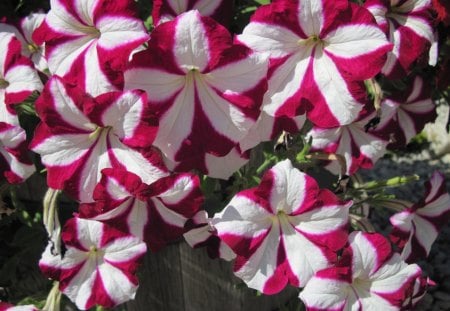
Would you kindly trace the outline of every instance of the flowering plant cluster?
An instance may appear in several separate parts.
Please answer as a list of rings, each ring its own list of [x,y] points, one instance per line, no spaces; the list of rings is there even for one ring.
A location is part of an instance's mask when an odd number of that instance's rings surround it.
[[[21,184],[34,174],[45,174],[48,188],[41,213],[49,242],[38,263],[43,274],[56,282],[42,310],[58,310],[62,292],[82,311],[94,306],[113,307],[134,298],[138,287],[137,268],[146,251],[156,252],[183,237],[193,247],[206,247],[210,256],[234,261],[234,273],[249,287],[271,296],[290,285],[301,289],[299,297],[308,310],[409,310],[419,302],[430,282],[416,262],[427,257],[439,231],[450,217],[450,200],[443,175],[436,171],[426,183],[425,199],[414,203],[382,197],[381,204],[396,211],[390,219],[393,229],[388,237],[374,231],[366,219],[372,202],[366,198],[379,183],[357,184],[355,176],[360,169],[369,169],[389,150],[404,148],[436,115],[436,106],[431,96],[433,86],[423,74],[428,68],[440,69],[438,23],[448,25],[449,9],[439,1],[423,0],[282,0],[262,1],[252,10],[250,20],[236,31],[236,15],[242,7],[228,0],[154,0],[151,14],[144,24],[134,0],[50,0],[49,11],[30,14],[18,21],[5,18],[0,25],[0,171],[4,184]],[[334,175],[339,187],[333,191],[323,187],[310,174],[313,167],[323,167]],[[78,203],[77,211],[68,219],[61,217],[57,199],[62,192]],[[22,115],[32,115],[38,124],[26,132]],[[1,310],[35,310],[32,306],[15,307],[0,302]],[[213,187],[222,191],[222,200],[211,201]]]

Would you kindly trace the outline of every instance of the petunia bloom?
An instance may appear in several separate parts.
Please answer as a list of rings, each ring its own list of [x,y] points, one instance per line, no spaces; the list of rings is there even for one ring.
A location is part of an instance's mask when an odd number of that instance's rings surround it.
[[[211,17],[218,22],[224,25],[228,25],[231,20],[232,16],[233,1],[225,0],[154,0],[152,11],[153,23],[156,25],[175,19],[179,15],[190,10],[198,10],[201,15]]]
[[[160,129],[154,143],[171,162],[191,162],[196,159],[203,159],[205,153],[220,157],[225,156],[247,132],[259,116],[262,97],[266,89],[266,80],[267,64],[265,59],[255,54],[249,49],[241,45],[233,45],[231,36],[225,28],[207,17],[203,17],[196,11],[190,11],[178,16],[175,20],[164,23],[154,29],[147,50],[134,55],[130,68],[125,73],[125,89],[139,88],[146,91],[151,105],[158,111]],[[201,167],[205,163],[198,163],[194,168]]]
[[[34,91],[38,91],[42,89],[42,84],[37,74],[29,60],[20,55],[20,42],[10,33],[0,33],[0,174],[10,183],[18,183],[23,182],[36,170],[28,154],[28,145],[26,139],[26,133],[20,126],[18,116],[12,104],[19,103],[27,98]]]
[[[161,178],[148,185],[143,183],[138,176],[127,171],[116,169],[103,169],[102,177],[94,192],[95,203],[80,205],[80,216],[107,223],[144,240],[153,252],[159,250],[168,243],[180,238],[186,232],[184,228],[187,221],[197,213],[203,201],[203,197],[199,186],[200,182],[198,177],[190,173],[176,174]]]
[[[346,225],[348,220],[348,212],[351,202],[341,202],[332,192],[319,188],[315,180],[292,166],[288,159],[277,164],[266,173],[258,187],[242,191],[236,194],[224,210],[213,217],[212,223],[217,231],[217,235],[230,247],[237,256],[234,268],[235,274],[249,286],[266,294],[274,294],[282,290],[288,283],[298,287],[303,287],[315,272],[329,266],[336,258],[335,252],[345,245],[347,237]]]
[[[300,298],[305,304],[308,310],[339,310],[343,311],[358,310],[400,310],[403,304],[411,295],[415,281],[421,277],[421,268],[415,264],[409,265],[402,260],[398,254],[392,254],[389,242],[382,235],[357,232],[352,232],[349,237],[349,254],[343,253],[351,258],[344,258],[343,261],[349,261],[348,265],[333,267],[319,271],[306,285],[300,294]]]
[[[51,74],[65,76],[92,96],[96,96],[108,91],[115,91],[120,90],[122,81],[121,76],[113,71],[122,70],[127,62],[132,51],[148,40],[149,36],[142,21],[136,17],[136,12],[133,1],[129,0],[110,1],[104,0],[87,1],[83,0],[50,0],[51,9],[42,24],[33,35],[33,40],[39,44],[45,43],[45,54]]]
[[[427,257],[440,229],[447,223],[450,218],[450,196],[446,189],[445,180],[444,176],[440,172],[435,172],[430,179],[425,183],[426,191],[425,198],[419,202],[410,206],[405,210],[392,216],[389,220],[394,227],[389,238],[400,248],[402,257],[408,262],[413,262]]]
[[[391,79],[398,79],[403,77],[410,72],[412,66],[422,54],[427,53],[434,39],[431,16],[430,14],[431,4],[431,0],[407,0],[403,1],[395,0],[367,0],[364,5],[374,16],[387,35],[390,42],[394,44],[393,50],[388,54],[388,58],[381,71],[384,75]]]
[[[43,85],[33,65],[30,60],[21,55],[21,43],[12,33],[2,32],[0,34],[0,93],[2,97],[1,104],[4,105],[5,103],[8,105],[20,103],[29,97],[33,92],[42,90]]]
[[[31,59],[35,66],[37,70],[44,71],[47,67],[47,63],[44,57],[44,46],[36,44],[33,40],[32,36],[34,32],[41,24],[45,18],[46,14],[42,13],[31,13],[31,14],[21,19],[17,26],[1,23],[0,24],[0,32],[7,32],[14,33],[17,39],[21,42],[22,48],[22,55],[23,55]]]
[[[345,175],[352,175],[361,168],[371,168],[378,159],[385,154],[388,141],[375,133],[371,129],[367,129],[368,123],[375,117],[375,113],[369,113],[361,116],[358,120],[350,124],[334,128],[326,128],[314,127],[308,134],[312,139],[312,150],[327,153],[332,153],[338,155],[343,156],[345,160]],[[334,174],[339,175],[343,170],[339,161],[331,161],[324,167]]]
[[[56,189],[64,189],[73,197],[83,202],[93,202],[92,196],[94,189],[101,177],[101,169],[109,167],[123,168],[140,176],[144,182],[150,183],[168,174],[159,155],[151,146],[157,130],[157,123],[148,107],[146,94],[140,90],[121,92],[109,92],[93,98],[86,94],[75,86],[68,84],[58,76],[53,76],[47,83],[43,92],[36,103],[36,110],[42,120],[36,129],[31,145],[32,150],[41,155],[41,159],[47,170],[47,180],[49,187]]]
[[[383,136],[390,141],[389,148],[400,148],[406,146],[414,136],[421,132],[427,123],[435,120],[436,116],[436,106],[431,97],[431,89],[421,77],[416,77],[412,83],[404,90],[391,95],[382,101],[381,106],[381,121],[377,126],[375,132]]]
[[[284,115],[290,117],[300,115],[306,112],[309,119],[319,127],[333,127],[350,123],[356,118],[363,107],[366,97],[363,81],[378,74],[385,61],[387,52],[391,50],[392,46],[367,10],[346,0],[329,1],[321,0],[275,0],[271,4],[258,8],[238,40],[253,49],[270,57],[269,88],[264,98],[263,110],[272,116]]]
[[[97,221],[75,218],[71,218],[65,225],[61,236],[66,249],[64,257],[51,255],[51,247],[47,247],[39,263],[40,268],[48,277],[58,280],[60,290],[65,294],[82,310],[86,310],[97,304],[106,307],[112,307],[134,298],[138,285],[136,274],[139,259],[146,253],[146,245],[138,238],[124,233]]]

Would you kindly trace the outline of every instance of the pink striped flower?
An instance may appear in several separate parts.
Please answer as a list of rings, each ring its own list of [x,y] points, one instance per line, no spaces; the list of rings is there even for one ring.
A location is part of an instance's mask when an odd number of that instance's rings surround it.
[[[25,131],[20,126],[17,114],[12,104],[19,103],[31,95],[33,91],[40,91],[42,88],[42,84],[30,61],[20,55],[21,44],[11,33],[3,32],[0,35],[0,175],[5,178],[10,183],[18,183],[22,182],[30,176],[36,169],[29,158]]]
[[[146,245],[138,238],[124,233],[97,221],[75,218],[71,218],[65,225],[62,233],[62,237],[66,250],[63,258],[52,255],[50,246],[45,251],[39,263],[41,270],[49,277],[59,281],[60,290],[70,298],[80,310],[85,310],[97,304],[106,307],[112,307],[134,298],[138,285],[136,274],[139,259],[146,253]]]
[[[387,35],[390,42],[394,44],[392,52],[388,53],[388,58],[381,72],[391,79],[398,79],[403,77],[410,72],[410,67],[422,54],[427,53],[434,39],[431,16],[429,11],[431,8],[431,0],[367,0],[364,5],[374,16]]]
[[[409,265],[402,260],[398,254],[392,254],[389,242],[382,235],[357,232],[352,232],[349,237],[349,253],[345,254],[343,261],[349,261],[348,265],[328,268],[320,271],[308,282],[300,294],[300,298],[305,304],[308,310],[337,310],[341,311],[360,310],[400,310],[403,304],[412,294],[415,281],[421,277],[421,268],[415,264]]]
[[[435,172],[432,176],[430,180],[425,183],[426,191],[425,199],[417,203],[412,205],[405,210],[392,216],[390,221],[394,228],[390,236],[391,240],[400,248],[402,257],[408,262],[413,262],[427,257],[434,242],[441,228],[447,223],[450,218],[450,196],[447,191],[444,177],[440,172]]]
[[[409,85],[407,89],[392,95],[382,101],[381,112],[382,117],[381,121],[376,128],[376,133],[381,135],[390,140],[389,148],[400,148],[406,146],[414,136],[421,132],[427,123],[435,120],[436,116],[436,106],[431,97],[431,88],[425,83],[421,77],[416,77],[414,81]]]
[[[43,87],[42,83],[31,61],[21,55],[21,43],[12,33],[4,32],[0,32],[0,87],[1,105],[8,105],[20,103],[26,99],[35,91],[41,91]]]
[[[361,168],[367,169],[372,168],[374,164],[386,151],[387,141],[378,136],[370,129],[366,130],[366,126],[373,117],[375,117],[375,113],[369,113],[362,117],[358,120],[350,124],[334,128],[326,128],[314,127],[308,134],[312,139],[312,150],[335,154],[343,156],[345,160],[345,174],[352,175]],[[331,161],[324,167],[334,174],[341,174],[342,168],[342,164],[338,161]]]
[[[320,127],[332,127],[350,123],[356,118],[363,107],[366,95],[362,80],[368,79],[380,72],[386,58],[386,54],[392,47],[367,10],[346,0],[329,1],[321,0],[275,0],[271,4],[258,8],[251,20],[237,39],[259,52],[265,53],[270,57],[269,88],[264,98],[264,111],[273,116],[285,115],[291,117],[302,114],[306,111],[309,119]]]
[[[147,50],[134,55],[131,67],[125,74],[125,88],[130,89],[138,88],[147,91],[151,105],[159,112],[160,129],[154,143],[171,162],[195,162],[195,159],[203,159],[205,153],[220,157],[227,155],[240,139],[245,136],[250,127],[254,124],[260,112],[259,108],[265,91],[267,63],[265,59],[256,55],[249,49],[240,45],[233,45],[231,36],[226,29],[209,18],[200,16],[197,11],[190,11],[179,16],[173,21],[161,24],[154,30]],[[201,167],[205,163],[198,163],[197,167]]]
[[[76,87],[68,84],[57,76],[53,76],[47,83],[45,89],[36,103],[36,109],[41,119],[31,144],[32,150],[41,155],[42,163],[47,167],[47,180],[49,187],[56,189],[64,189],[72,196],[83,202],[92,202],[92,196],[94,188],[100,179],[102,168],[113,167],[124,168],[138,175],[147,183],[151,183],[168,174],[157,152],[153,151],[151,146],[157,127],[155,120],[150,112],[146,95],[143,91],[111,92],[93,98],[86,94]]]
[[[158,25],[164,22],[175,19],[179,15],[190,10],[198,10],[201,15],[211,17],[223,25],[228,25],[232,17],[233,1],[225,0],[154,0],[152,14],[154,25]]]
[[[342,202],[332,193],[325,189],[320,189],[314,179],[294,168],[288,159],[276,165],[266,173],[258,187],[239,192],[224,209],[213,217],[212,224],[217,229],[217,234],[237,255],[234,268],[235,274],[249,286],[266,294],[273,294],[282,290],[288,283],[300,287],[304,286],[315,272],[329,266],[336,258],[335,252],[345,245],[347,238],[346,227],[350,202]]]
[[[47,63],[44,57],[44,49],[43,45],[38,45],[33,41],[32,36],[34,32],[42,23],[45,18],[46,14],[42,13],[32,13],[26,17],[22,18],[18,24],[17,28],[13,25],[5,24],[0,22],[0,32],[8,32],[13,33],[16,37],[21,43],[22,47],[22,55],[23,55],[31,59],[35,66],[37,70],[44,71],[47,67]]]
[[[122,70],[132,51],[148,40],[149,37],[142,21],[136,17],[134,2],[130,0],[119,0],[115,1],[99,0],[88,1],[82,0],[50,0],[51,9],[48,13],[43,23],[32,36],[38,44],[45,42],[45,52],[50,72],[60,76],[66,76],[92,96],[96,96],[108,91],[120,90],[121,78],[114,70]]]
[[[194,217],[203,202],[203,197],[200,190],[198,177],[188,173],[167,176],[159,179],[148,185],[143,183],[138,176],[127,171],[114,169],[103,169],[102,177],[94,192],[95,203],[80,205],[80,216],[107,223],[144,240],[152,251],[157,251],[168,243],[181,237],[185,232],[184,227],[188,219]]]

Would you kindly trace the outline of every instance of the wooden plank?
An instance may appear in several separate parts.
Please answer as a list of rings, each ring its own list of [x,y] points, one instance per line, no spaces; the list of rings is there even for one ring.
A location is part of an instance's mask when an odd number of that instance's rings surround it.
[[[185,242],[166,247],[162,252],[147,255],[144,266],[140,273],[141,284],[135,301],[128,303],[128,310],[138,311],[153,310],[176,311],[201,311],[205,310],[212,311],[269,311],[279,308],[291,299],[295,299],[298,291],[293,288],[288,288],[279,294],[271,296],[257,296],[257,292],[244,286],[237,286],[241,282],[232,274],[232,263],[217,259],[213,260],[208,257],[204,249],[191,249]]]
[[[162,310],[167,311],[184,310],[183,288],[182,283],[180,259],[179,248],[178,244],[169,246],[157,253],[150,253],[149,251],[144,259],[144,263],[139,272],[139,276],[140,286],[136,295],[136,299],[127,304],[127,310],[134,311]]]

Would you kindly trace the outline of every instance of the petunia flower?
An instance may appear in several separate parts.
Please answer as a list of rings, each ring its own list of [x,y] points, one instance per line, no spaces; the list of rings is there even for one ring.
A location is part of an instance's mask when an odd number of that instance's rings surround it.
[[[410,206],[403,211],[394,215],[390,218],[390,222],[394,227],[390,235],[391,240],[400,248],[402,257],[408,262],[413,262],[427,257],[434,242],[441,228],[447,223],[450,218],[450,196],[446,190],[445,179],[441,173],[435,172],[429,180],[425,183],[426,191],[425,198],[419,202]]]
[[[28,144],[26,140],[26,133],[20,126],[17,114],[12,104],[19,103],[31,95],[33,91],[38,91],[42,89],[42,84],[37,74],[29,60],[20,55],[21,44],[11,33],[3,32],[0,35],[0,175],[5,178],[10,183],[18,183],[22,182],[30,176],[35,170],[34,166],[28,155]]]
[[[105,0],[95,0],[91,1],[79,0],[50,0],[51,9],[48,13],[43,24],[33,33],[33,40],[39,44],[45,43],[45,54],[51,74],[67,77],[92,96],[96,96],[108,91],[119,91],[122,81],[120,75],[113,71],[122,70],[127,62],[132,51],[148,40],[149,36],[142,21],[136,17],[134,2],[130,0],[109,1]]]
[[[391,79],[398,79],[403,77],[409,73],[414,62],[423,54],[427,52],[434,39],[431,16],[429,11],[431,8],[431,0],[406,0],[402,1],[396,0],[367,0],[364,5],[374,16],[378,23],[383,29],[387,35],[390,42],[394,44],[392,52],[388,53],[388,58],[381,71],[384,75]]]
[[[347,254],[350,258],[342,259],[349,261],[348,265],[333,267],[319,271],[306,285],[300,294],[301,299],[309,310],[340,310],[344,311],[357,310],[400,310],[403,304],[411,295],[415,281],[421,277],[421,268],[415,264],[409,265],[402,260],[398,254],[392,254],[389,242],[382,235],[357,232],[352,232],[349,237],[349,249]]]
[[[30,60],[21,55],[21,43],[12,33],[4,32],[0,32],[0,93],[2,97],[1,105],[7,104],[8,105],[20,103],[26,99],[35,91],[42,91],[43,85],[33,65]]]
[[[237,40],[270,57],[269,88],[264,98],[263,110],[273,117],[282,115],[293,117],[307,112],[308,117],[315,125],[323,127],[333,127],[350,123],[356,118],[363,107],[366,95],[362,81],[373,77],[380,71],[386,58],[386,54],[392,47],[367,10],[346,0],[329,1],[321,0],[316,1],[306,0],[275,0],[271,4],[259,7]]]
[[[223,211],[213,216],[212,224],[217,231],[217,235],[230,247],[237,256],[234,268],[235,274],[249,286],[266,294],[276,294],[288,284],[302,288],[315,272],[329,266],[336,258],[335,252],[345,245],[347,237],[346,225],[348,218],[348,212],[351,202],[342,202],[332,193],[325,189],[320,189],[314,179],[294,168],[288,159],[277,164],[266,173],[258,187],[242,191],[235,195]]]
[[[192,162],[196,159],[203,159],[205,153],[220,157],[229,153],[255,122],[260,112],[259,108],[265,91],[267,64],[265,59],[255,54],[249,49],[241,45],[233,45],[231,36],[226,29],[209,18],[203,17],[196,11],[189,11],[179,16],[174,20],[162,24],[153,30],[148,49],[134,55],[130,68],[125,73],[125,89],[140,88],[148,93],[150,104],[158,111],[160,129],[154,143],[171,162]],[[197,163],[200,168],[205,163]]]
[[[421,77],[416,77],[413,82],[407,88],[407,89],[392,95],[383,100],[381,104],[381,121],[376,127],[375,132],[390,140],[389,148],[400,148],[406,146],[414,136],[421,132],[426,124],[435,120],[436,116],[436,106],[431,97],[431,89]]]
[[[33,40],[32,36],[34,32],[41,24],[45,18],[46,14],[42,13],[32,13],[27,16],[21,19],[17,26],[12,25],[3,23],[0,23],[0,32],[8,32],[13,33],[16,37],[21,43],[22,49],[22,55],[23,55],[31,59],[34,64],[36,69],[43,71],[48,67],[46,61],[44,57],[44,46],[36,44]]]
[[[232,17],[233,1],[225,0],[154,0],[153,3],[152,14],[153,22],[156,26],[160,24],[174,19],[179,15],[190,10],[198,10],[201,15],[211,17],[218,22],[226,26],[230,23]]]
[[[206,247],[207,251],[209,257],[213,259],[217,258],[221,258],[225,260],[230,261],[236,258],[236,255],[227,244],[220,240],[214,227],[211,223],[211,219],[208,216],[206,211],[201,210],[191,219],[191,223],[186,224],[191,228],[183,235],[186,241],[191,247],[195,248]]]
[[[351,124],[333,128],[327,128],[313,127],[307,136],[312,137],[312,151],[317,151],[339,155],[344,157],[345,161],[345,175],[352,175],[361,168],[367,169],[373,167],[374,163],[386,152],[386,148],[388,141],[375,134],[371,129],[367,129],[368,123],[375,117],[375,113],[365,113],[357,120]],[[341,174],[342,169],[340,161],[331,161],[324,167],[335,175]]]
[[[80,205],[80,216],[107,223],[144,240],[153,252],[159,250],[168,243],[180,238],[186,231],[184,227],[187,221],[195,215],[203,202],[203,198],[199,185],[199,177],[189,173],[172,175],[161,178],[148,185],[143,183],[138,176],[127,171],[115,169],[103,169],[102,177],[94,192],[95,203]]]
[[[138,175],[148,184],[168,174],[159,155],[151,146],[157,127],[157,123],[150,112],[146,95],[143,91],[137,90],[122,92],[111,92],[92,98],[76,87],[68,84],[58,76],[53,76],[47,83],[43,92],[36,103],[36,110],[42,120],[36,129],[31,145],[32,150],[41,155],[41,159],[47,170],[47,181],[50,188],[57,189],[64,189],[71,195],[82,202],[93,202],[92,196],[94,188],[100,179],[102,168],[114,167],[123,168]]]
[[[138,285],[136,274],[139,259],[146,253],[146,245],[138,238],[124,233],[97,221],[73,218],[66,222],[62,233],[62,237],[66,250],[63,257],[51,255],[51,246],[48,246],[39,263],[41,269],[48,277],[58,280],[60,290],[65,294],[82,310],[86,310],[97,304],[106,307],[112,307],[134,298]]]

